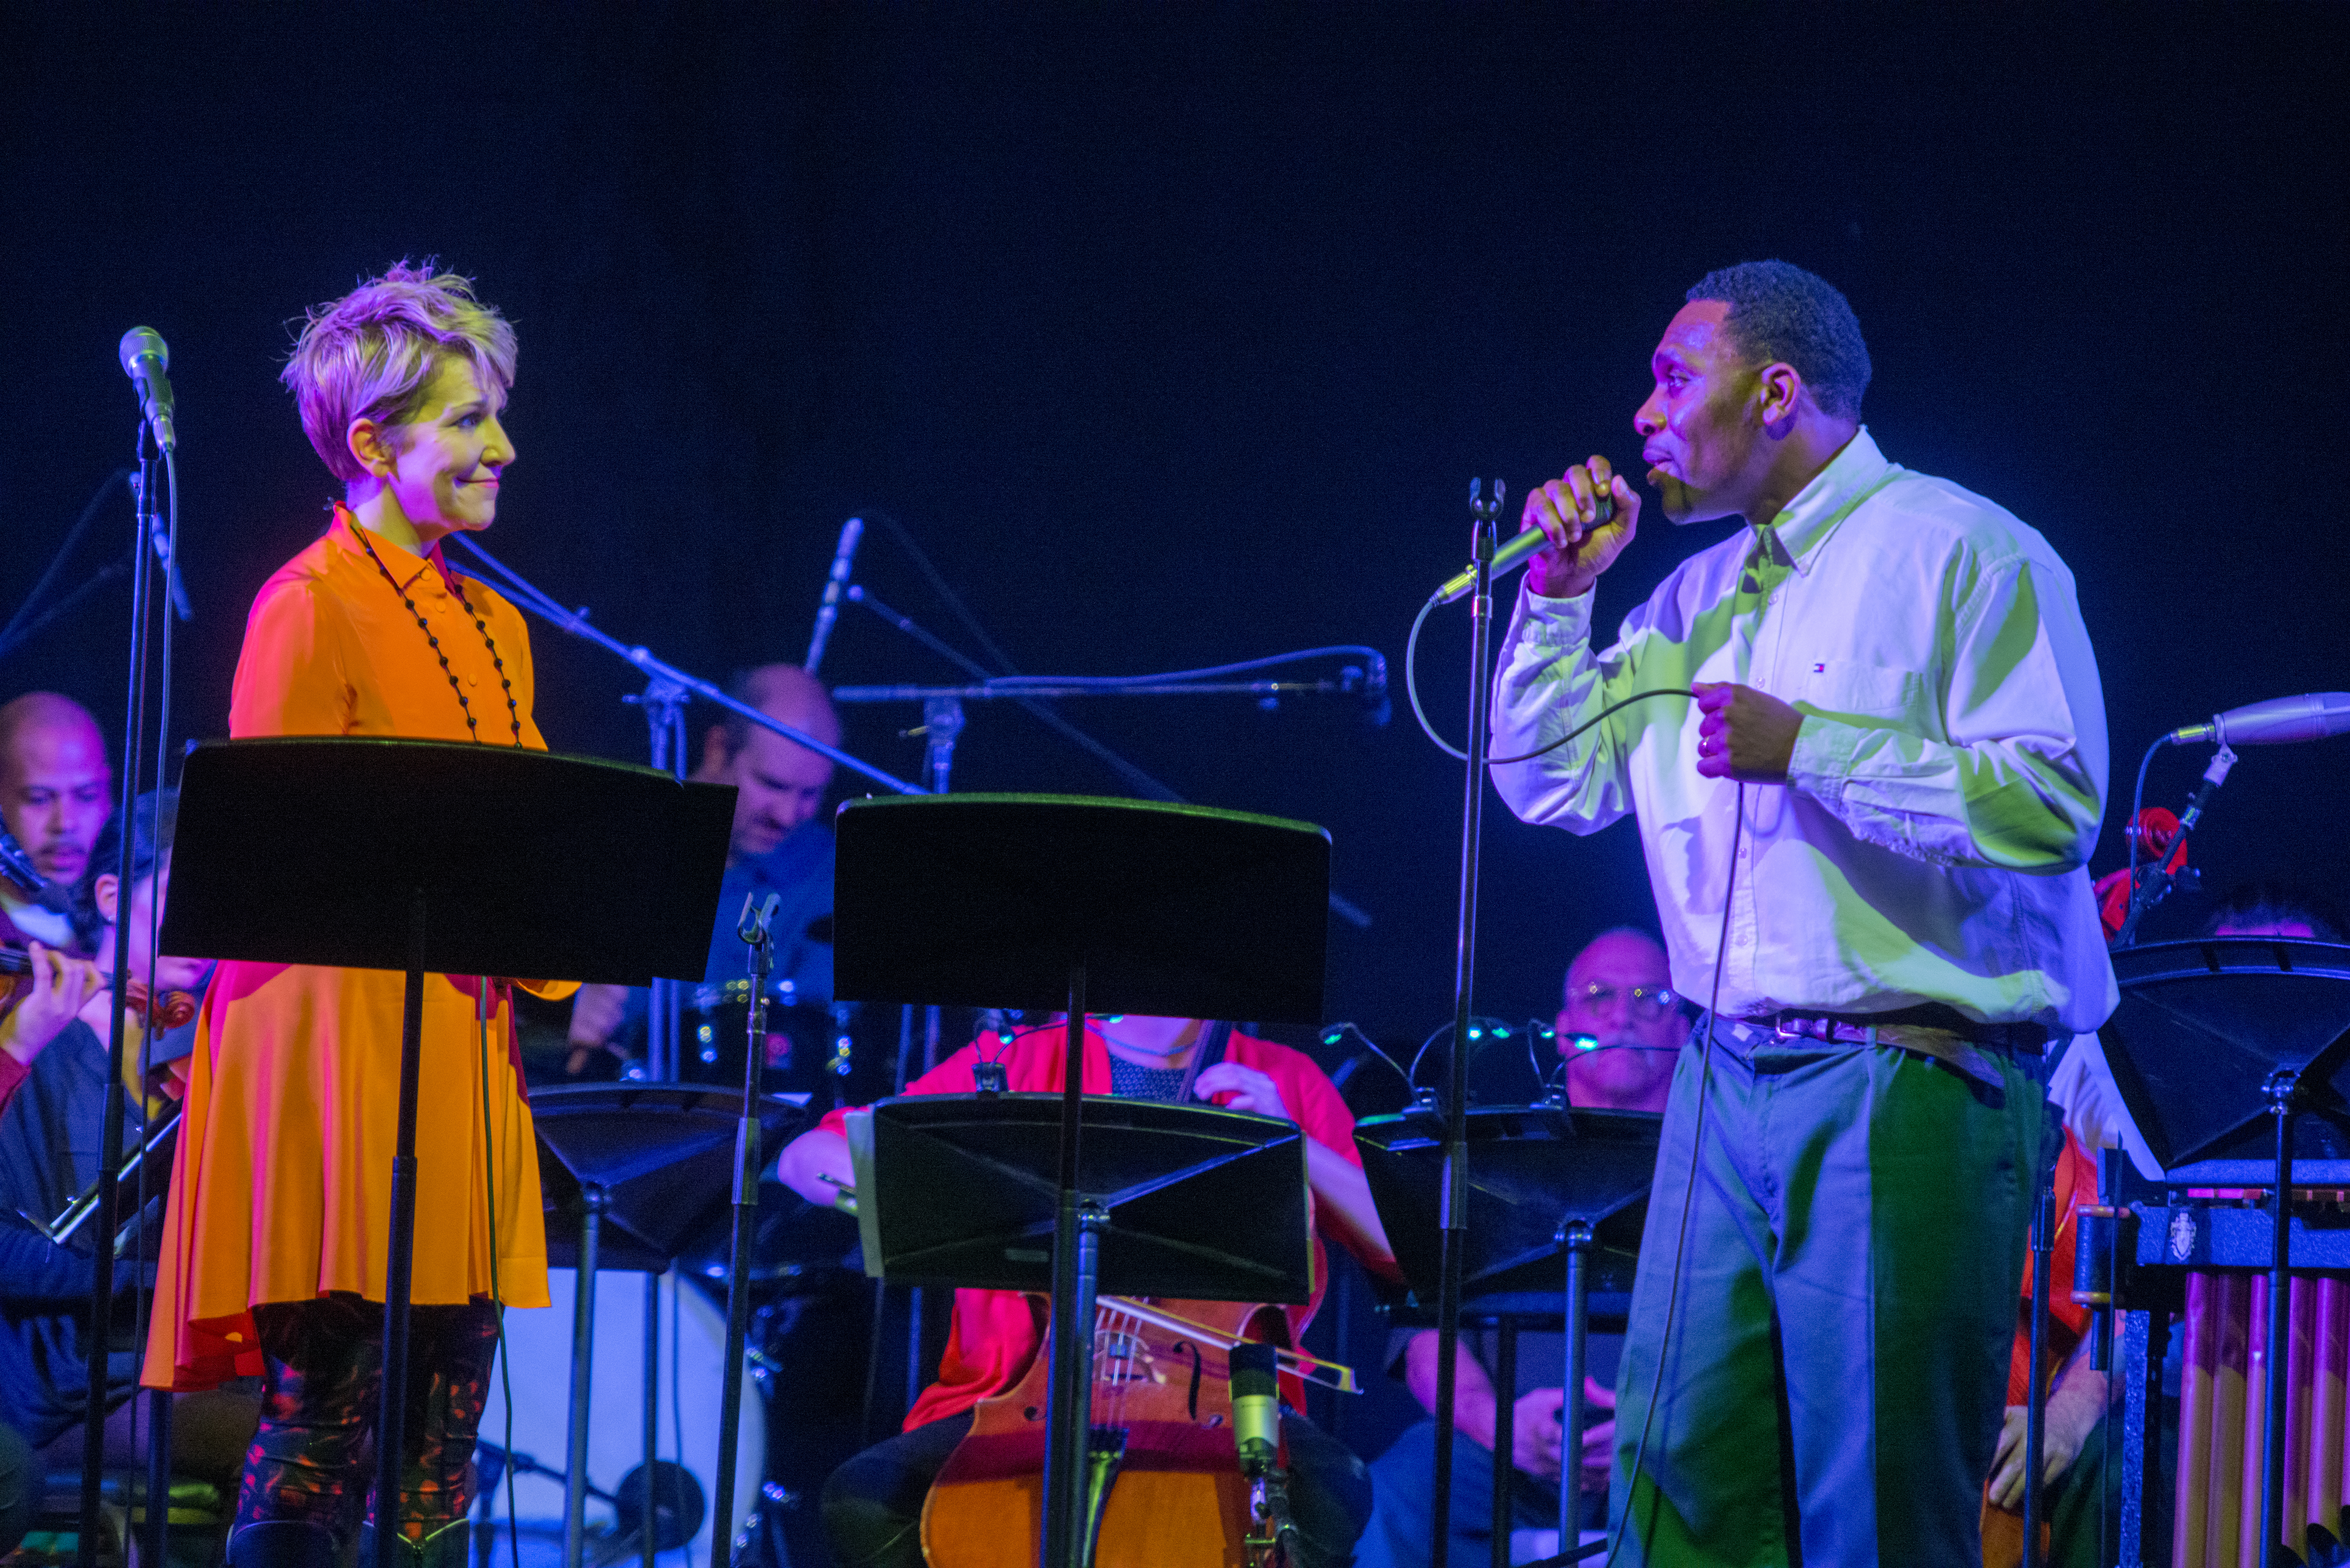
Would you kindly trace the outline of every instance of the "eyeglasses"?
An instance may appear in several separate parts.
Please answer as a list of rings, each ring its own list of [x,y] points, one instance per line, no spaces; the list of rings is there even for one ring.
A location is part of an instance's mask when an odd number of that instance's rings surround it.
[[[1662,986],[1636,986],[1627,990],[1593,981],[1569,993],[1569,1001],[1580,1001],[1586,1009],[1595,1012],[1604,1012],[1622,999],[1632,1015],[1644,1020],[1656,1020],[1679,1005],[1680,999],[1670,988]]]

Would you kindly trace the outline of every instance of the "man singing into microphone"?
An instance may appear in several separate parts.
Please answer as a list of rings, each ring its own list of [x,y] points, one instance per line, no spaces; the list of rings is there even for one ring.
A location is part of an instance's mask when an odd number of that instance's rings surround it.
[[[1639,691],[1691,692],[1638,702],[1534,759],[1493,767],[1494,783],[1520,817],[1587,833],[1637,813],[1677,991],[1714,1010],[1681,1053],[1671,1092],[1618,1386],[1612,1510],[1625,1534],[1617,1563],[1867,1564],[1979,1563],[1978,1503],[2002,1425],[2014,1290],[2043,1141],[2038,1053],[2049,1039],[2096,1028],[2117,1000],[2087,874],[2108,763],[2101,691],[2069,572],[2041,535],[1989,500],[1890,463],[1858,422],[1870,362],[1853,311],[1826,282],[1775,260],[1718,270],[1691,288],[1653,353],[1654,389],[1635,416],[1651,483],[1676,524],[1739,517],[1744,526],[1686,561],[1624,621],[1612,649],[1591,648],[1594,584],[1634,540],[1642,501],[1597,455],[1529,495],[1523,525],[1544,531],[1506,639],[1493,703],[1495,755],[1533,753]]]

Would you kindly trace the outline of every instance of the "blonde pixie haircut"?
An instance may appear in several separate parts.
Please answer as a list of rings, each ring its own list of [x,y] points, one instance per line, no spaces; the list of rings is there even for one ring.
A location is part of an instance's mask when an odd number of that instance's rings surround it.
[[[451,273],[433,274],[430,258],[421,267],[401,261],[339,299],[309,310],[280,380],[295,394],[304,430],[330,472],[347,483],[365,478],[366,471],[349,451],[347,433],[352,421],[364,417],[389,430],[412,421],[444,357],[462,356],[471,362],[482,385],[502,395],[512,388],[518,348],[513,328],[494,307],[477,301],[471,279]]]

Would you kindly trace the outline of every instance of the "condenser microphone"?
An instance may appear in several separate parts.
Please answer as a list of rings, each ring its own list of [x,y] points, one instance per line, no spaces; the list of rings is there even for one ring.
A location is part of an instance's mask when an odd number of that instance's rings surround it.
[[[851,517],[845,522],[816,614],[810,647],[803,667],[811,676],[816,672],[850,576],[853,558],[858,545],[864,524],[860,517]]]
[[[173,398],[168,378],[169,348],[163,338],[151,327],[140,327],[129,330],[120,341],[118,351],[120,364],[139,392],[142,413],[152,432],[160,451],[175,452],[176,439],[172,421]]]
[[[2172,745],[2214,742],[2226,746],[2303,742],[2350,732],[2350,691],[2306,693],[2245,705],[2221,712],[2205,723],[2184,726],[2164,737]]]
[[[1243,1474],[1253,1477],[1264,1474],[1277,1467],[1280,1445],[1276,1352],[1272,1345],[1245,1341],[1231,1349],[1229,1359],[1232,1428]]]
[[[1537,528],[1526,528],[1497,548],[1489,569],[1489,577],[1495,581],[1526,564],[1534,553],[1547,545],[1547,537]],[[1442,584],[1430,597],[1433,604],[1451,604],[1470,593],[1474,587],[1476,573],[1473,564]],[[1596,525],[1611,521],[1616,510],[1612,499],[1603,495],[1597,499]]]

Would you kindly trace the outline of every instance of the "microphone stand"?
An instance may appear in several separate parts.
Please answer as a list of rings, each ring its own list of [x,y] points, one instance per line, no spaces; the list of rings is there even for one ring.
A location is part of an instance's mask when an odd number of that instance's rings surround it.
[[[124,902],[115,927],[113,1004],[109,1033],[107,1085],[98,1155],[99,1176],[92,1214],[101,1243],[93,1249],[90,1314],[86,1348],[88,1381],[77,1549],[77,1568],[97,1568],[113,1309],[115,1248],[103,1242],[118,1231],[121,1149],[126,1118],[125,1061],[128,1045],[130,966],[128,902],[137,836],[132,822],[145,765],[153,568],[149,543],[165,524],[158,504],[163,482],[172,488],[168,538],[177,535],[177,494],[174,456],[152,444],[149,422],[141,419],[137,443],[137,470],[133,479],[132,603],[124,735],[117,819],[122,826],[116,874]],[[167,1471],[171,1392],[157,1389],[150,1399],[150,1481]],[[149,1498],[150,1553],[160,1563],[167,1539],[169,1512]],[[170,621],[164,620],[158,728],[168,734]],[[159,761],[167,742],[157,740]]]
[[[2171,890],[2176,867],[2184,864],[2184,847],[2216,789],[2221,785],[2239,759],[2236,753],[2222,740],[2219,745],[2187,810],[2181,815],[2175,837],[2133,889],[2129,912],[2113,945],[2116,950],[2133,947],[2139,920]],[[2137,827],[2134,818],[2129,829],[2134,835]]]
[[[1338,679],[1309,682],[1171,680],[1107,685],[1081,680],[1056,682],[1024,677],[1000,678],[859,586],[850,586],[846,597],[872,611],[897,630],[972,676],[974,683],[959,686],[883,685],[839,687],[831,693],[836,703],[920,701],[925,705],[928,764],[939,780],[937,791],[945,793],[944,769],[951,768],[953,744],[964,723],[959,704],[965,700],[1014,701],[1052,729],[1106,763],[1142,796],[1172,804],[1187,804],[1184,796],[1066,720],[1042,699],[1065,696],[1232,693],[1257,695],[1263,701],[1277,701],[1280,695],[1314,693],[1364,694],[1363,679],[1343,672]],[[1328,896],[1331,911],[1357,929],[1369,929],[1373,918],[1359,906],[1334,891]],[[943,715],[949,730],[941,747],[938,730]]]
[[[754,1248],[759,1181],[763,1165],[759,1106],[764,1062],[765,988],[773,960],[772,923],[780,898],[771,892],[761,905],[754,893],[745,899],[735,933],[745,947],[750,987],[743,1090],[735,1143],[725,1348],[723,1358],[720,1427],[713,1501],[712,1565],[733,1563],[739,1521],[734,1505],[738,1443],[742,1407],[740,1366],[745,1355],[750,1303],[744,1282]]]
[[[98,486],[36,584],[0,631],[0,658],[9,654],[99,587],[127,571],[129,561],[111,563],[37,617],[30,620],[116,485],[130,481],[130,470],[117,468]]]
[[[751,705],[735,700],[715,685],[660,659],[643,646],[628,646],[591,624],[587,608],[567,609],[489,554],[467,535],[452,535],[452,539],[490,571],[518,605],[568,633],[614,654],[653,680],[671,683],[690,698],[700,698],[745,721],[788,739],[884,788],[901,794],[918,795],[931,793],[920,785],[897,777],[809,733],[775,719]]]
[[[650,765],[682,781],[688,770],[689,753],[684,720],[688,694],[682,686],[658,674],[650,679],[643,693],[623,697],[624,701],[639,705],[648,722]],[[680,1052],[681,1002],[680,982],[655,977],[649,990],[645,1075],[652,1082],[672,1082],[681,1075],[682,1059]]]
[[[1471,1018],[1482,812],[1489,740],[1488,669],[1492,609],[1491,569],[1505,486],[1497,479],[1492,502],[1481,500],[1481,482],[1472,481],[1471,508],[1475,521],[1472,533],[1471,652],[1456,952],[1453,1044],[1450,1054],[1443,1140],[1436,1432],[1430,1562],[1448,1563],[1456,1417],[1458,1353],[1463,1261],[1467,1238],[1469,1182],[1466,1129],[1467,1046]],[[1575,1487],[1579,1470],[1578,1457],[1569,1454],[1561,1486]],[[1492,1459],[1497,1468],[1512,1463],[1513,1456],[1496,1452]],[[1514,1398],[1514,1388],[1495,1389],[1496,1401]]]

